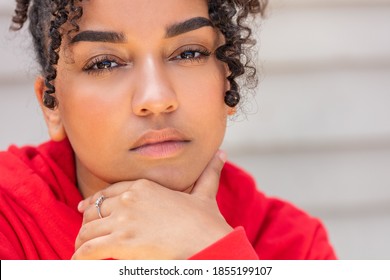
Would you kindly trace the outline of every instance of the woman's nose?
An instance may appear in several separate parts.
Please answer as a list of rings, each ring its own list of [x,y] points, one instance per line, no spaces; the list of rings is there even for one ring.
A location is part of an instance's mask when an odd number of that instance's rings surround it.
[[[163,61],[157,61],[151,57],[149,57],[139,64],[139,67],[136,71],[138,72],[136,90],[134,93],[132,101],[132,108],[135,115],[142,116],[146,116],[156,114],[169,113],[175,111],[178,106],[178,101],[176,93],[174,90],[172,82],[167,72]]]

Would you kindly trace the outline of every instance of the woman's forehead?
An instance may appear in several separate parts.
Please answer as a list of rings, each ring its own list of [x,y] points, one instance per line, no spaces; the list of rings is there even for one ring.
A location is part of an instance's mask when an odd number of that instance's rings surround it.
[[[92,1],[83,2],[83,15],[81,19],[78,23],[81,30],[86,29],[91,29],[104,30],[108,28],[112,30],[124,32],[129,31],[134,32],[137,30],[142,33],[146,32],[150,35],[153,31],[166,29],[170,26],[176,23],[185,21],[191,18],[201,17],[208,18],[208,8],[207,1],[203,0],[193,0],[189,1],[177,0],[130,0],[113,0],[109,1],[103,0],[96,0]]]

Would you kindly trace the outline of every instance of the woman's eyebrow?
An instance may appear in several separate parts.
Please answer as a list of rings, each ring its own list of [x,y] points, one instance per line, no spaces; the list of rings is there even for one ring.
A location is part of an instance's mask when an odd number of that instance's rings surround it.
[[[203,17],[196,17],[184,21],[179,23],[176,23],[167,27],[166,32],[166,36],[164,37],[169,38],[174,37],[184,33],[188,32],[201,28],[205,26],[209,26],[214,27],[214,26],[210,19]]]
[[[119,43],[124,43],[126,40],[126,36],[122,33],[113,32],[109,31],[82,31],[76,35],[72,38],[70,44],[72,44],[83,41],[88,42],[100,42]]]
[[[109,31],[96,31],[89,30],[80,32],[71,39],[70,44],[74,44],[81,41],[88,42],[99,42],[118,43],[122,43],[126,42],[126,36],[122,33],[113,32]],[[166,38],[174,37],[184,33],[192,31],[203,27],[208,26],[214,27],[212,22],[208,19],[203,17],[196,17],[184,21],[179,23],[176,23],[167,27],[166,32]]]

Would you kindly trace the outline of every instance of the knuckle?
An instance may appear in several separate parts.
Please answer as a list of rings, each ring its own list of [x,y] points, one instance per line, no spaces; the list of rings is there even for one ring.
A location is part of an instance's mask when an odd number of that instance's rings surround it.
[[[127,205],[131,204],[134,200],[134,192],[132,191],[127,191],[123,193],[122,193],[119,197],[121,203],[125,205]]]

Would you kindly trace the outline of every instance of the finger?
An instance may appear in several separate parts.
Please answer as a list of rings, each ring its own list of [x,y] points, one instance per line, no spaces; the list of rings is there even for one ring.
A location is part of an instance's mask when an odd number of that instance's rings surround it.
[[[197,195],[215,198],[218,190],[221,171],[227,159],[226,152],[219,150],[214,156],[208,164],[195,184],[191,194]]]
[[[114,184],[110,186],[105,189],[98,192],[91,196],[86,198],[79,203],[78,208],[79,212],[83,213],[87,208],[95,204],[95,203],[99,197],[103,196],[107,198],[119,195],[124,192],[130,189],[134,182],[130,182],[128,181],[126,182],[122,182]]]
[[[106,219],[102,219],[100,220],[95,220],[90,222],[83,225],[80,230],[75,242],[75,248],[76,250],[80,247],[85,243],[91,240],[101,236],[105,236],[111,233],[111,230],[110,221]]]
[[[104,199],[100,205],[98,210],[98,208],[95,203],[93,205],[89,205],[85,210],[83,213],[83,224],[89,223],[90,222],[94,220],[99,220],[103,218],[106,218],[110,216],[113,208],[112,207],[113,202],[114,198],[104,198]],[[99,215],[99,211],[100,211],[101,218]]]
[[[111,235],[106,235],[104,236],[100,236],[90,240],[84,243],[77,249],[72,257],[72,260],[100,260],[112,258],[116,249],[114,245],[113,247],[114,242],[111,237]]]

